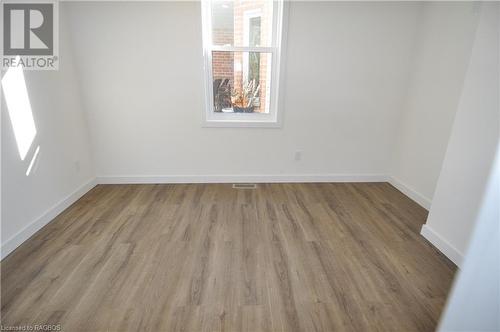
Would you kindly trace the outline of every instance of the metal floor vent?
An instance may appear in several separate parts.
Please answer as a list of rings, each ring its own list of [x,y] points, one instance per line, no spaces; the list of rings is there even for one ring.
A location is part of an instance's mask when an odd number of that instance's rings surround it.
[[[248,183],[236,183],[238,184],[233,184],[232,188],[235,189],[256,189],[257,187],[257,185],[256,184]]]

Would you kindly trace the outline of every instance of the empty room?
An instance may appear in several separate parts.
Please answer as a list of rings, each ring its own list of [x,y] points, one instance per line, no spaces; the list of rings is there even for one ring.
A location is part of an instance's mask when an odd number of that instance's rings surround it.
[[[442,331],[500,331],[500,2],[216,0],[160,1],[1,0],[1,290],[0,331],[187,331],[271,332],[306,331]]]

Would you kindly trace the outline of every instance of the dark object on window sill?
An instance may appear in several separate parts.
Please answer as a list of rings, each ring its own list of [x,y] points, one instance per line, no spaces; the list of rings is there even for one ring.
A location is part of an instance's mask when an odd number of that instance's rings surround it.
[[[230,80],[226,78],[227,79],[216,79],[213,81],[214,97],[214,112],[222,112],[222,109],[231,107],[231,92],[232,88],[231,87]]]
[[[233,111],[236,113],[253,113],[254,111],[254,106],[244,107],[233,106]]]

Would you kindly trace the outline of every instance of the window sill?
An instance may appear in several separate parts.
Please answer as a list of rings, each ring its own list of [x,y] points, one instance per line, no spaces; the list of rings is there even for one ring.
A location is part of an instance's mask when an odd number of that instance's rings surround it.
[[[281,128],[281,118],[277,116],[277,112],[263,113],[254,112],[250,113],[234,112],[213,112],[208,109],[203,118],[202,127],[206,127],[251,128]]]
[[[207,128],[281,128],[281,123],[277,121],[254,121],[232,120],[204,120],[202,126],[202,127]]]

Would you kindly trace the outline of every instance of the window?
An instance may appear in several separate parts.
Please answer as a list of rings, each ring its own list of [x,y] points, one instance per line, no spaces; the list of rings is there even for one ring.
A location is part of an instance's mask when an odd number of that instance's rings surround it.
[[[210,126],[279,126],[278,107],[279,96],[278,91],[281,59],[284,1],[262,0],[236,0],[232,1],[212,0],[202,0],[203,43],[205,66],[206,105],[205,116],[205,125]]]

